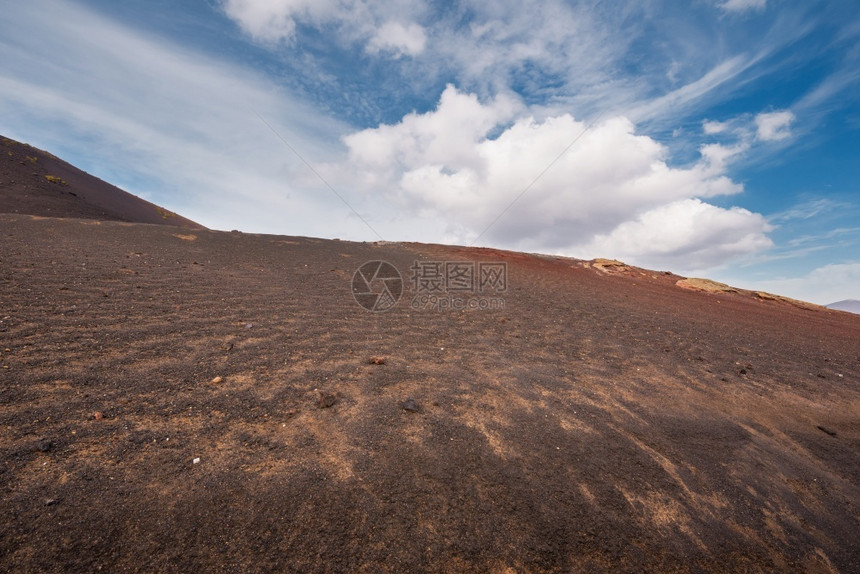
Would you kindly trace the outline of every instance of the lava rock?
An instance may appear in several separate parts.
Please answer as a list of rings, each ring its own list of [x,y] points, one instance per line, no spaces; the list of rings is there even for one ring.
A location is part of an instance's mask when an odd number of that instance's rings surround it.
[[[336,404],[338,400],[337,396],[335,394],[319,391],[319,398],[317,404],[320,409],[330,408]]]

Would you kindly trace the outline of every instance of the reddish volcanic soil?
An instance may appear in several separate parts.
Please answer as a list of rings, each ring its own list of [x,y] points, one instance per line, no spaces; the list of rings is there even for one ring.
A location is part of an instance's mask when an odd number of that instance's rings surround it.
[[[860,571],[860,315],[798,306],[745,292],[713,293],[679,288],[677,275],[496,251],[409,244],[369,244],[194,230],[166,226],[0,214],[0,570],[11,572],[645,572]],[[506,262],[508,285],[501,310],[413,310],[409,270],[415,260]],[[351,296],[353,273],[368,260],[387,260],[403,274],[407,290],[398,305],[385,313],[366,312]]]

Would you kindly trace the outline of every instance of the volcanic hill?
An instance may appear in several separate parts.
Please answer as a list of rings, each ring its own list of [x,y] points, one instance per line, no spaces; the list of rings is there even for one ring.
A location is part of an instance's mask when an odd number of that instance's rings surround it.
[[[203,226],[122,190],[79,169],[43,150],[0,136],[0,213],[16,213],[50,217],[95,219],[160,224],[203,230]]]
[[[0,571],[19,572],[704,572],[860,572],[860,316],[602,260],[590,262],[492,250],[403,243],[365,243],[215,231],[94,219],[80,203],[52,203],[52,217],[0,213]],[[477,304],[451,309],[452,298],[429,298],[431,271],[444,261],[461,270],[501,269],[506,281],[463,296]],[[366,311],[354,295],[357,271],[370,261],[387,261],[403,279],[366,277],[365,285],[403,295],[387,312]],[[53,164],[48,175],[74,179]]]

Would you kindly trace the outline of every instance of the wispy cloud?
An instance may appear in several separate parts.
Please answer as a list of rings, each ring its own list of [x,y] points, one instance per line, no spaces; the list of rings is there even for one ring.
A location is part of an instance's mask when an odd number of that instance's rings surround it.
[[[767,0],[727,0],[717,3],[720,9],[728,13],[741,13],[751,11],[761,11],[767,6]]]
[[[838,97],[852,89],[856,89],[860,82],[860,52],[849,65],[843,66],[827,76],[810,90],[794,105],[794,109],[805,111],[815,111],[826,105],[829,109],[846,105],[847,101]]]
[[[397,56],[404,55],[416,56],[424,50],[427,39],[423,27],[413,23],[405,25],[398,22],[387,22],[378,29],[368,44],[368,51],[372,53],[384,52],[388,51]]]
[[[860,227],[850,227],[846,228],[836,228],[822,234],[798,236],[785,242],[787,246],[795,247],[817,243],[825,243],[821,248],[825,248],[829,245],[832,245],[832,240],[842,237],[854,235],[860,238]]]
[[[308,26],[323,29],[333,28],[336,32],[329,37],[331,41],[346,46],[356,43],[365,45],[368,51],[375,54],[416,55],[422,52],[426,41],[424,30],[416,21],[426,11],[421,2],[406,0],[387,2],[365,2],[354,0],[218,0],[218,4],[225,14],[253,39],[276,48],[280,43],[295,43],[298,26]]]
[[[725,132],[728,128],[727,122],[711,121],[706,121],[703,122],[702,128],[705,135],[712,135],[721,133]]]
[[[811,219],[824,213],[832,212],[837,209],[848,207],[845,203],[826,198],[819,197],[811,200],[805,201],[792,207],[773,214],[769,217],[770,221],[777,223],[787,222],[793,220],[806,220]]]
[[[304,102],[288,95],[264,77],[141,34],[76,4],[51,0],[35,0],[4,7],[4,23],[0,25],[0,49],[4,54],[0,70],[0,116],[5,134],[49,149],[133,191],[216,227],[232,226],[273,230],[291,229],[320,234],[320,226],[307,223],[322,218],[330,199],[312,194],[318,185],[260,123],[253,112],[264,114],[311,157],[321,161],[331,153],[328,147],[346,129]],[[54,15],[51,27],[43,26],[45,13]],[[289,187],[304,183],[311,192]],[[72,139],[77,145],[69,145],[69,132],[77,135]]]
[[[754,63],[745,56],[735,56],[720,63],[701,77],[658,97],[640,102],[628,111],[627,115],[636,121],[664,120],[672,116],[673,121],[678,121],[678,117],[686,112],[688,113],[691,106],[699,107],[703,104],[702,99],[707,95],[730,81],[749,68]]]

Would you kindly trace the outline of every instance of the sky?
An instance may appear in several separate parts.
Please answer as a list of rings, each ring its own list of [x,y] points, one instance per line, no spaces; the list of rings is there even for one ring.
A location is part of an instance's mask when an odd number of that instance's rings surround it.
[[[105,180],[214,229],[371,241],[409,241],[485,246],[582,258],[609,257],[647,268],[698,276],[823,304],[860,297],[860,5],[854,0],[824,2],[779,0],[602,1],[520,0],[442,2],[343,0],[0,0],[0,134],[48,151]]]

